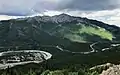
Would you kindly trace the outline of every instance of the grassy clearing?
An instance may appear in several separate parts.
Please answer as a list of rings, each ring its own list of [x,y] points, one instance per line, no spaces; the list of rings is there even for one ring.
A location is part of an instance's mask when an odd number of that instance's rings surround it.
[[[73,41],[82,42],[88,41],[88,38],[91,42],[91,40],[95,40],[104,39],[112,41],[113,36],[112,33],[111,33],[103,28],[98,27],[96,26],[97,27],[89,26],[82,25],[76,29],[72,30],[70,30],[72,31],[68,33],[63,36]]]

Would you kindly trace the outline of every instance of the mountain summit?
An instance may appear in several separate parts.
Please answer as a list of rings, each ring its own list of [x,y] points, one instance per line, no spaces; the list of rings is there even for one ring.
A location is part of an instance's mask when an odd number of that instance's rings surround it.
[[[59,23],[64,22],[72,22],[70,21],[74,20],[72,16],[68,15],[63,13],[63,14],[52,16],[51,19],[55,22]]]

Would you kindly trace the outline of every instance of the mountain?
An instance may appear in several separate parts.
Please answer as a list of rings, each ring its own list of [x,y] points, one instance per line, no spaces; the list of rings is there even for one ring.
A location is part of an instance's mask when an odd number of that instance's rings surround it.
[[[66,68],[66,66],[68,70],[72,65],[72,71],[74,65],[76,69],[83,67],[83,68],[95,66],[99,64],[108,63],[108,62],[113,63],[119,63],[120,59],[119,60],[120,54],[120,28],[114,25],[111,25],[98,21],[85,18],[72,16],[65,14],[59,14],[61,15],[49,16],[38,16],[32,17],[22,18],[7,20],[0,21],[0,52],[4,51],[13,50],[11,51],[18,50],[35,50],[35,49],[39,50],[46,51],[52,54],[52,58],[44,63],[42,63],[45,68],[44,70],[48,70],[49,69],[53,70]],[[26,66],[25,68],[27,69],[23,69],[24,64],[21,69],[20,65],[15,67],[19,67],[21,72],[28,69],[35,68],[39,68],[41,71],[41,65],[29,64],[24,66]]]
[[[0,21],[0,47],[1,51],[8,50],[12,50],[31,49],[41,49],[45,48],[49,51],[50,49],[47,48],[50,48],[57,48],[57,49],[62,51],[65,48],[68,53],[68,50],[73,51],[80,51],[84,52],[87,51],[91,51],[91,45],[94,43],[98,42],[106,43],[108,43],[101,46],[101,43],[100,44],[100,46],[96,48],[99,50],[100,50],[105,47],[109,47],[112,42],[119,43],[120,41],[120,28],[116,26],[112,25],[109,25],[102,22],[85,18],[72,16],[65,14],[59,14],[61,15],[49,16],[38,16],[32,17],[22,18],[7,20]],[[88,53],[90,52],[87,52],[84,54]]]
[[[0,21],[0,45],[3,46],[13,46],[17,45],[24,46],[22,45],[31,46],[38,46],[41,44],[53,44],[57,45],[58,44],[62,44],[72,42],[88,42],[105,41],[110,41],[117,40],[118,42],[120,35],[119,36],[120,30],[120,28],[116,26],[112,25],[105,24],[105,23],[94,20],[89,19],[85,18],[71,16],[66,14],[59,14],[61,15],[49,16],[38,16],[26,18],[13,19],[9,20]]]

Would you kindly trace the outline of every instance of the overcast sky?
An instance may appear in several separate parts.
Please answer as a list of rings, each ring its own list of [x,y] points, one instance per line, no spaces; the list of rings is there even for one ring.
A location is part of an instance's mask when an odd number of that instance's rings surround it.
[[[15,18],[19,16],[23,17],[25,16],[29,16],[37,14],[51,15],[50,16],[63,13],[66,13],[71,15],[85,17],[98,20],[111,24],[120,25],[120,0],[0,0],[0,20],[6,19]]]

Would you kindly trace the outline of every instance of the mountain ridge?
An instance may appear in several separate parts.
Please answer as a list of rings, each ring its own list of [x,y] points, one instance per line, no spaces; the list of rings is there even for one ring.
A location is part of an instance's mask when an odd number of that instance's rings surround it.
[[[36,42],[37,43],[40,45],[40,43],[43,44],[52,44],[53,42],[51,41],[55,41],[54,43],[57,44],[59,43],[60,44],[71,42],[83,42],[81,41],[91,42],[102,41],[116,39],[114,40],[119,40],[119,38],[120,28],[116,26],[109,25],[98,21],[85,18],[71,16],[66,14],[59,14],[61,15],[49,16],[39,16],[24,18],[16,19],[6,20],[0,21],[0,35],[1,40],[0,40],[2,44],[7,42],[8,46],[10,42],[11,44],[17,42],[18,44],[18,46],[21,41],[22,43],[22,44],[26,43],[33,44]],[[109,37],[110,35],[110,39]],[[18,40],[22,40],[20,41]],[[95,32],[97,33],[94,33]],[[103,34],[100,34],[101,33]],[[50,38],[47,38],[48,37]]]
[[[46,21],[51,21],[51,22],[59,23],[59,22],[62,23],[62,22],[71,22],[71,21],[76,21],[81,23],[81,22],[92,23],[98,25],[99,26],[102,25],[101,27],[104,27],[109,30],[111,29],[112,30],[112,28],[120,29],[120,27],[116,26],[116,25],[112,25],[102,22],[101,21],[93,20],[93,19],[89,19],[85,17],[77,17],[77,16],[73,16],[63,13],[59,15],[54,15],[54,16],[34,16],[34,17],[28,17],[28,18],[20,18],[24,20],[24,19],[29,19],[30,18],[31,19],[31,18],[38,19],[37,21],[40,20],[40,21],[46,22]],[[109,26],[110,27],[110,29],[107,28],[106,26]],[[66,20],[61,20],[63,18],[63,19],[66,18]],[[60,19],[61,21],[59,21]],[[97,23],[99,23],[99,25]],[[38,18],[39,18],[39,19]]]

